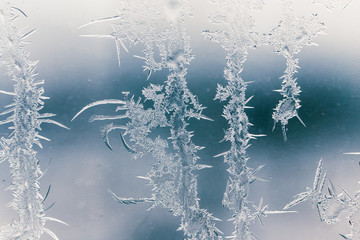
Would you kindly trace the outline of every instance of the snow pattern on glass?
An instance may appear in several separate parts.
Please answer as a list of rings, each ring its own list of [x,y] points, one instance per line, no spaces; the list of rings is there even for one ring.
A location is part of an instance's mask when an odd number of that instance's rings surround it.
[[[205,108],[198,101],[196,96],[190,92],[187,86],[186,77],[187,71],[186,67],[193,58],[190,45],[190,40],[186,33],[184,19],[191,14],[188,1],[172,0],[149,1],[143,0],[141,1],[123,1],[125,7],[115,16],[93,21],[89,24],[110,20],[114,21],[112,33],[105,35],[86,35],[94,37],[109,37],[115,40],[118,56],[119,66],[121,49],[127,50],[126,45],[141,43],[144,45],[143,56],[134,56],[145,60],[144,70],[148,72],[148,80],[153,71],[164,69],[169,71],[168,77],[163,85],[157,85],[151,84],[142,91],[145,101],[151,101],[153,106],[145,110],[140,98],[136,101],[125,92],[125,100],[105,100],[93,103],[87,106],[77,114],[74,118],[83,111],[92,106],[103,104],[118,104],[116,111],[123,111],[123,115],[111,116],[93,116],[89,121],[127,119],[127,123],[123,125],[110,124],[105,126],[103,130],[105,144],[111,149],[108,138],[108,132],[116,129],[123,130],[121,138],[124,147],[136,158],[150,152],[158,161],[144,178],[148,180],[153,186],[153,192],[152,197],[139,199],[118,197],[110,191],[113,196],[119,203],[132,204],[143,202],[151,202],[153,207],[159,205],[166,207],[176,216],[181,216],[181,225],[179,230],[183,230],[188,239],[200,240],[219,239],[220,230],[215,227],[214,221],[219,220],[205,210],[200,208],[197,189],[197,179],[193,171],[206,168],[211,166],[197,164],[197,151],[203,149],[194,144],[191,139],[194,134],[186,129],[190,118],[210,120],[201,113]],[[153,139],[148,136],[156,127],[167,127],[170,131],[170,139],[175,153],[170,153],[166,150],[170,145],[167,140],[158,137]],[[127,144],[123,136],[130,135],[130,141],[135,144],[131,147]],[[154,57],[157,48],[159,56]],[[159,22],[164,23],[159,26]]]
[[[11,184],[9,189],[14,197],[10,205],[18,215],[19,219],[11,223],[0,228],[0,240],[38,240],[44,232],[49,235],[54,239],[58,239],[56,235],[50,230],[44,227],[46,221],[54,221],[66,224],[58,219],[45,216],[44,202],[50,191],[50,186],[45,197],[40,194],[40,190],[39,179],[45,174],[40,170],[39,161],[36,157],[35,144],[42,148],[41,140],[51,141],[40,135],[41,123],[47,123],[54,124],[64,128],[68,128],[63,125],[51,119],[56,114],[46,113],[39,113],[45,103],[42,101],[49,98],[42,95],[44,93],[43,80],[36,80],[36,68],[37,62],[29,60],[29,54],[25,51],[24,46],[26,40],[35,30],[25,33],[15,27],[15,20],[22,15],[26,17],[24,12],[7,1],[0,1],[0,64],[6,66],[8,75],[15,83],[13,92],[10,92],[1,90],[0,92],[13,97],[14,102],[6,106],[6,110],[0,113],[1,116],[10,115],[5,119],[0,122],[0,124],[11,124],[9,128],[12,131],[8,138],[2,137],[0,141],[2,149],[0,152],[0,162],[8,161],[11,169]]]

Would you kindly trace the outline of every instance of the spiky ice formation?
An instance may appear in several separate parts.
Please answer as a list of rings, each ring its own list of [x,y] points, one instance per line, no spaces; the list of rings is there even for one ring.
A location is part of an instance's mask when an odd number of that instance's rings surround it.
[[[44,205],[44,198],[40,193],[40,189],[39,180],[43,174],[40,168],[38,160],[34,148],[34,144],[42,147],[40,140],[50,140],[38,134],[42,123],[51,123],[67,128],[61,124],[50,119],[54,114],[38,112],[43,108],[44,103],[43,100],[48,98],[43,96],[44,90],[42,86],[44,81],[39,81],[35,79],[37,62],[31,61],[24,47],[25,39],[32,34],[34,30],[24,33],[16,28],[14,21],[21,14],[26,16],[21,10],[13,6],[10,2],[1,0],[0,5],[0,64],[6,66],[10,78],[15,82],[13,92],[1,91],[1,93],[12,96],[14,101],[10,104],[6,106],[6,110],[0,114],[1,116],[10,115],[5,119],[0,122],[1,125],[6,124],[10,124],[9,128],[12,132],[8,138],[1,137],[0,143],[2,148],[0,162],[5,161],[9,162],[11,169],[11,184],[9,188],[14,197],[10,205],[18,215],[18,220],[14,220],[11,224],[0,227],[0,240],[38,240],[44,232],[57,239],[56,235],[51,231],[44,227],[46,221],[50,220],[61,222],[60,220],[45,216]]]
[[[293,1],[291,0],[282,0],[283,6],[283,11],[282,18],[278,26],[272,30],[268,36],[270,45],[274,47],[276,52],[286,58],[286,67],[285,74],[281,77],[282,81],[282,87],[279,91],[283,98],[278,104],[274,110],[272,117],[274,120],[274,124],[273,131],[276,125],[279,121],[282,127],[282,132],[285,140],[287,139],[286,134],[288,121],[296,116],[305,127],[305,125],[299,116],[298,111],[301,106],[299,96],[301,92],[300,88],[297,83],[297,78],[293,76],[297,73],[299,61],[296,55],[301,51],[304,46],[317,45],[312,41],[316,37],[324,30],[324,24],[318,20],[316,13],[309,19],[296,16],[294,12]]]
[[[326,172],[323,175],[323,161],[320,159],[315,175],[312,188],[307,187],[305,192],[300,193],[296,195],[294,200],[285,206],[284,209],[288,209],[308,200],[312,201],[314,207],[316,206],[321,221],[329,224],[333,224],[340,221],[342,215],[346,215],[350,226],[350,233],[344,234],[339,233],[340,236],[347,240],[356,240],[360,239],[360,227],[359,223],[360,217],[360,191],[357,191],[352,197],[344,188],[340,187],[342,191],[339,195],[333,184],[329,178],[327,189],[328,193],[324,192],[327,176]]]
[[[249,141],[263,135],[256,135],[249,133],[249,129],[252,125],[249,121],[245,110],[249,101],[252,97],[246,99],[246,91],[248,83],[243,80],[241,76],[248,54],[248,50],[254,48],[263,41],[260,35],[254,31],[254,20],[251,14],[253,10],[262,8],[263,1],[241,0],[211,0],[216,6],[217,11],[209,17],[210,21],[214,24],[221,26],[221,30],[213,31],[204,31],[204,35],[212,41],[220,43],[227,52],[226,61],[226,67],[224,71],[224,76],[227,81],[227,86],[218,85],[217,93],[215,99],[222,101],[228,101],[224,108],[223,113],[224,118],[228,121],[229,127],[226,131],[224,139],[232,144],[229,150],[216,156],[224,156],[224,160],[229,166],[228,171],[230,175],[227,184],[222,204],[234,212],[232,220],[235,228],[233,235],[227,238],[239,240],[247,240],[256,239],[250,228],[251,225],[256,218],[260,219],[268,214],[285,213],[287,211],[269,211],[267,206],[262,207],[262,199],[258,207],[254,205],[248,200],[249,185],[259,178],[254,175],[264,166],[261,166],[254,170],[247,166],[248,157],[245,150],[250,146]]]
[[[136,157],[151,153],[158,161],[144,178],[150,181],[153,186],[153,197],[140,199],[126,198],[121,198],[112,193],[113,197],[120,203],[131,204],[142,202],[151,202],[153,206],[160,205],[170,209],[175,216],[181,216],[181,225],[179,229],[183,230],[188,239],[199,240],[220,239],[219,232],[214,223],[215,218],[204,209],[200,209],[197,188],[197,179],[193,171],[205,168],[210,166],[196,164],[198,159],[197,152],[201,148],[192,143],[192,133],[187,130],[189,118],[208,119],[201,114],[204,107],[199,104],[195,95],[191,93],[187,86],[186,77],[187,72],[186,67],[193,58],[189,38],[186,33],[185,24],[185,17],[191,15],[188,1],[169,0],[143,1],[123,1],[123,7],[116,16],[93,21],[93,23],[111,20],[114,31],[104,35],[89,35],[96,37],[105,37],[114,38],[120,63],[121,48],[128,52],[127,45],[140,43],[144,45],[143,56],[135,56],[145,60],[144,70],[148,71],[148,80],[152,71],[164,69],[170,71],[166,82],[162,85],[155,85],[151,84],[143,90],[144,98],[154,103],[152,107],[145,110],[141,102],[126,97],[124,103],[121,103],[118,109],[126,112],[119,119],[128,118],[128,123],[120,125],[108,125],[103,130],[105,142],[109,147],[108,132],[117,129],[124,130],[123,136],[129,135],[134,146],[130,148],[122,135],[122,141],[125,148]],[[159,137],[152,139],[147,135],[159,127],[167,127],[170,131],[171,145],[166,140]],[[114,120],[113,117],[91,117],[91,120]],[[170,145],[175,153],[170,154],[167,149]],[[105,101],[104,104],[111,103]]]

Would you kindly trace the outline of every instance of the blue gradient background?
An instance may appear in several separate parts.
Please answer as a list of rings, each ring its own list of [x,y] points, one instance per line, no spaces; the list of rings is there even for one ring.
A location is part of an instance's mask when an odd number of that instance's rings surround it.
[[[111,240],[123,239],[128,240],[183,239],[183,233],[176,231],[180,221],[165,209],[157,208],[147,211],[148,204],[130,206],[118,205],[107,192],[108,187],[120,196],[143,197],[151,195],[151,187],[135,176],[147,174],[155,160],[150,157],[133,160],[123,148],[117,133],[111,135],[114,152],[107,149],[103,143],[99,129],[103,123],[87,123],[91,113],[113,113],[113,107],[102,107],[90,110],[75,121],[69,121],[83,106],[93,101],[109,98],[121,98],[121,91],[130,91],[136,96],[140,96],[142,88],[150,83],[162,83],[166,78],[166,71],[154,73],[148,83],[142,69],[142,61],[131,56],[140,53],[141,46],[133,47],[128,54],[123,55],[121,68],[118,67],[114,41],[105,39],[83,38],[79,34],[92,33],[106,33],[110,24],[102,23],[78,31],[78,26],[95,19],[114,15],[119,1],[107,0],[50,1],[35,0],[31,1],[15,1],[15,5],[27,13],[29,17],[20,19],[19,25],[38,29],[31,38],[32,44],[28,46],[32,60],[41,60],[38,65],[39,79],[45,79],[45,95],[52,98],[46,102],[45,111],[57,114],[56,120],[70,127],[71,131],[45,125],[41,134],[52,139],[50,143],[44,142],[44,149],[39,149],[38,154],[42,169],[46,169],[51,161],[48,172],[41,180],[43,195],[51,183],[52,189],[46,204],[57,203],[46,214],[67,222],[69,227],[53,223],[46,224],[62,239]],[[249,119],[255,126],[249,131],[268,136],[254,141],[248,151],[250,167],[266,164],[260,175],[271,182],[257,182],[252,185],[249,196],[256,204],[262,196],[271,209],[278,210],[293,199],[293,195],[305,190],[305,186],[311,186],[318,160],[322,157],[331,180],[351,193],[359,189],[359,157],[343,155],[344,152],[360,151],[360,71],[360,18],[358,14],[360,2],[355,0],[346,8],[331,12],[320,6],[312,6],[308,0],[295,2],[297,15],[308,15],[316,11],[327,26],[326,33],[316,39],[317,47],[305,47],[299,55],[301,69],[297,75],[302,90],[300,116],[306,124],[306,129],[296,119],[289,122],[288,141],[284,143],[279,127],[272,133],[271,113],[281,96],[272,89],[279,89],[281,82],[279,78],[285,69],[285,59],[266,47],[251,50],[242,76],[246,80],[255,82],[248,87],[248,96],[256,95],[250,104],[256,108],[248,110]],[[217,226],[228,236],[233,230],[233,225],[225,219],[231,218],[231,212],[220,206],[227,179],[226,166],[221,158],[212,158],[216,154],[226,151],[228,143],[219,143],[228,124],[221,116],[223,103],[213,101],[217,83],[225,84],[223,73],[226,54],[219,45],[203,39],[202,30],[214,28],[208,23],[207,16],[214,8],[205,0],[199,0],[194,3],[194,17],[187,20],[195,58],[188,69],[188,82],[190,90],[199,97],[200,102],[208,107],[205,112],[214,122],[190,120],[189,130],[195,130],[194,143],[207,147],[200,152],[201,162],[215,167],[198,172],[200,205],[224,220]],[[264,229],[257,222],[253,229],[256,235],[263,240],[293,240],[342,239],[337,233],[348,233],[348,225],[346,219],[335,225],[322,224],[309,201],[294,208],[300,213],[270,216],[264,220]],[[267,32],[278,25],[282,8],[278,0],[268,0],[263,10],[255,13],[258,31]],[[12,210],[5,205],[12,200],[10,192],[4,190],[10,185],[9,165],[3,162],[0,166],[0,225],[10,222],[15,216]],[[4,74],[4,68],[0,70],[0,89],[11,90],[13,83]],[[11,102],[10,97],[1,95],[0,100],[2,107]],[[0,136],[6,136],[10,132],[3,125],[0,129]],[[51,239],[45,236],[41,239]]]

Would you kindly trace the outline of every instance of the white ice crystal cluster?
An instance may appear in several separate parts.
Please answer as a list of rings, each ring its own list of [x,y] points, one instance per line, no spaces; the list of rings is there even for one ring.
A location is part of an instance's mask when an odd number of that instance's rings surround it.
[[[89,121],[102,120],[119,120],[119,124],[112,123],[103,127],[104,140],[107,146],[111,148],[108,139],[108,133],[113,130],[118,129],[122,131],[121,139],[125,148],[136,158],[148,153],[152,154],[158,161],[144,178],[148,180],[153,187],[153,195],[149,198],[120,198],[111,192],[113,196],[119,203],[130,204],[141,202],[151,202],[153,206],[161,205],[169,209],[176,216],[181,216],[181,225],[179,230],[183,230],[188,239],[201,240],[220,239],[219,232],[214,223],[217,219],[205,210],[200,208],[197,187],[197,180],[194,171],[211,166],[197,164],[197,151],[201,149],[192,142],[193,133],[187,130],[188,122],[191,118],[210,120],[202,114],[204,108],[198,101],[196,96],[190,92],[187,86],[186,77],[187,72],[186,67],[193,57],[184,22],[186,16],[191,15],[188,1],[184,0],[128,1],[123,1],[123,7],[117,16],[94,21],[90,23],[112,20],[113,32],[105,35],[89,35],[97,37],[109,37],[115,40],[120,62],[120,46],[127,52],[127,45],[140,43],[144,45],[143,56],[137,58],[143,58],[145,62],[144,70],[149,70],[149,78],[152,71],[166,69],[170,72],[163,86],[151,84],[142,90],[146,101],[152,102],[152,107],[145,109],[140,98],[137,102],[129,93],[124,93],[125,100],[104,100],[90,104],[81,110],[74,118],[90,107],[105,104],[117,104],[116,112],[121,110],[122,114],[114,116],[93,116]],[[160,137],[152,138],[148,135],[158,127],[169,128],[171,144],[167,140]],[[125,140],[125,136],[129,136],[132,147]]]
[[[281,21],[270,33],[260,34],[255,31],[255,22],[250,12],[252,10],[261,9],[264,3],[260,0],[252,1],[241,0],[223,1],[211,0],[216,6],[217,12],[209,17],[211,23],[225,27],[220,27],[220,30],[214,31],[204,31],[205,36],[215,42],[220,42],[226,51],[228,51],[227,59],[228,70],[225,70],[225,76],[228,80],[237,78],[230,75],[234,68],[236,74],[241,73],[244,64],[248,53],[248,50],[263,45],[270,46],[279,54],[286,58],[286,68],[283,76],[282,88],[279,90],[275,90],[283,96],[274,110],[272,117],[274,121],[273,131],[277,123],[281,122],[284,139],[286,140],[286,127],[290,119],[297,117],[303,125],[305,125],[298,115],[298,110],[301,106],[299,97],[301,90],[297,83],[297,78],[294,76],[297,72],[299,61],[296,55],[301,51],[304,46],[316,45],[312,40],[320,34],[321,34],[325,27],[323,23],[319,21],[318,17],[315,13],[309,18],[297,16],[294,11],[293,0],[282,0],[283,10]],[[224,100],[232,94],[220,85],[218,90],[217,99]]]
[[[91,117],[90,121],[104,120],[113,121],[102,129],[105,144],[111,149],[108,136],[111,130],[120,130],[123,146],[136,158],[151,153],[158,161],[147,175],[141,178],[148,180],[153,187],[153,195],[147,198],[123,198],[110,191],[112,195],[119,203],[132,204],[143,202],[151,203],[153,207],[159,205],[169,208],[174,215],[182,217],[181,228],[189,239],[217,239],[220,232],[213,222],[215,218],[205,210],[199,207],[196,177],[192,171],[210,166],[195,164],[198,158],[197,151],[201,149],[192,142],[192,132],[187,131],[188,118],[209,119],[201,113],[205,108],[199,104],[196,97],[188,89],[186,79],[186,67],[193,58],[184,22],[185,17],[192,15],[188,0],[157,0],[153,1],[139,0],[122,0],[123,4],[117,15],[93,21],[80,27],[80,29],[95,23],[110,21],[113,31],[107,34],[83,35],[88,37],[107,38],[115,40],[119,64],[124,51],[128,52],[130,46],[139,44],[143,46],[143,56],[134,56],[144,60],[144,71],[148,71],[148,80],[153,71],[165,69],[169,71],[168,79],[161,85],[150,84],[143,91],[144,100],[151,103],[151,107],[145,108],[141,99],[136,100],[130,93],[125,91],[123,100],[109,99],[92,103],[83,108],[74,118],[90,107],[106,104],[116,104],[118,115],[109,116],[95,115]],[[250,145],[250,140],[260,136],[249,133],[249,129],[252,125],[249,121],[246,113],[247,105],[251,99],[245,95],[248,84],[241,76],[249,50],[261,45],[271,46],[275,51],[286,59],[286,66],[281,89],[276,91],[280,92],[283,98],[277,105],[273,114],[274,126],[280,121],[285,141],[288,121],[296,116],[305,125],[299,117],[298,111],[301,106],[299,96],[301,91],[295,76],[299,67],[299,61],[296,57],[305,46],[316,45],[313,41],[324,29],[324,25],[315,13],[309,18],[296,16],[292,0],[282,0],[283,10],[280,23],[270,33],[260,34],[255,31],[255,22],[252,16],[252,11],[261,9],[264,4],[262,0],[210,0],[217,8],[209,18],[210,22],[219,26],[218,30],[207,30],[202,33],[212,41],[220,44],[227,52],[224,74],[227,84],[223,86],[219,84],[215,98],[221,101],[228,101],[222,113],[229,125],[223,139],[231,143],[229,151],[219,154],[228,165],[229,177],[222,204],[234,212],[232,219],[236,230],[228,238],[240,240],[256,239],[250,228],[255,219],[259,219],[270,214],[287,213],[293,211],[269,211],[261,199],[258,207],[248,201],[249,187],[255,180],[262,180],[255,175],[263,166],[253,169],[247,166],[248,158],[246,150]],[[289,204],[286,209],[308,199],[322,200],[319,210],[323,216],[334,215],[327,210],[332,202],[331,197],[321,197],[325,179],[320,179],[321,170],[318,170],[316,181],[313,188],[297,196],[296,200]],[[166,139],[150,137],[159,128],[169,129],[171,143]],[[314,0],[314,2],[326,4],[326,1]],[[125,137],[129,138],[131,145],[126,142]]]
[[[250,228],[250,226],[256,218],[266,217],[269,214],[284,213],[287,211],[269,211],[267,206],[262,207],[262,199],[259,206],[254,206],[248,199],[249,185],[259,178],[255,174],[264,166],[260,166],[255,170],[247,166],[248,157],[245,150],[250,146],[249,141],[261,135],[256,135],[249,133],[248,129],[252,126],[248,119],[245,109],[249,108],[247,105],[251,98],[246,98],[246,91],[248,83],[243,80],[241,76],[248,54],[248,50],[253,48],[262,43],[262,36],[254,31],[254,20],[251,14],[254,9],[261,9],[263,3],[261,0],[257,1],[249,0],[211,0],[216,6],[216,12],[209,17],[211,23],[215,24],[220,26],[220,30],[214,31],[205,30],[203,35],[213,41],[220,43],[223,48],[227,51],[226,62],[226,67],[224,71],[224,76],[227,81],[227,86],[218,85],[217,93],[215,99],[228,102],[223,111],[223,115],[230,127],[226,130],[224,140],[228,141],[232,144],[229,150],[216,156],[224,156],[224,160],[229,166],[228,171],[230,175],[227,184],[222,204],[234,212],[232,220],[235,227],[234,235],[227,237],[231,239],[244,240],[256,239]]]
[[[145,60],[144,71],[149,71],[148,79],[152,72],[160,70],[164,67],[170,69],[177,66],[171,60],[171,58],[181,56],[175,56],[173,46],[169,43],[174,43],[179,40],[182,41],[187,41],[188,36],[184,34],[185,30],[183,24],[178,24],[183,21],[185,16],[191,16],[191,9],[187,0],[158,0],[154,1],[138,0],[121,0],[122,7],[118,11],[118,15],[101,19],[95,20],[81,26],[80,29],[95,23],[107,21],[111,21],[112,32],[108,34],[81,35],[85,37],[108,38],[115,40],[119,66],[121,62],[121,56],[123,51],[128,52],[128,47],[138,44],[143,44],[143,56],[134,56]],[[185,45],[182,51],[181,57],[185,64],[189,64],[192,58],[190,45]]]
[[[350,233],[346,234],[338,234],[347,240],[356,240],[360,239],[360,227],[359,223],[360,217],[360,191],[357,191],[354,196],[351,196],[345,189],[341,188],[342,191],[339,195],[330,179],[328,181],[327,194],[324,190],[327,177],[326,173],[323,174],[323,162],[320,158],[316,172],[312,188],[306,188],[306,191],[296,195],[294,200],[285,206],[284,209],[289,209],[307,200],[311,200],[318,211],[320,220],[328,224],[332,224],[340,221],[341,215],[346,215],[350,226]]]
[[[6,110],[0,113],[1,116],[9,115],[5,119],[0,121],[0,125],[9,124],[9,129],[12,131],[8,138],[1,137],[0,142],[2,148],[0,152],[0,162],[8,161],[11,169],[11,184],[9,189],[14,197],[10,205],[18,215],[18,219],[7,225],[0,227],[0,240],[38,240],[43,233],[48,233],[53,239],[58,239],[54,233],[48,229],[43,227],[47,221],[53,221],[62,222],[60,220],[45,216],[44,203],[48,192],[44,198],[40,193],[39,179],[43,176],[34,148],[34,143],[42,148],[41,140],[50,140],[38,134],[42,123],[51,123],[67,128],[56,121],[50,119],[54,114],[38,112],[43,108],[44,103],[43,100],[48,98],[42,95],[44,91],[43,85],[44,81],[35,79],[37,62],[29,61],[29,55],[24,48],[27,39],[35,30],[26,33],[16,28],[14,22],[21,14],[26,16],[24,12],[13,6],[8,0],[0,0],[0,64],[6,68],[9,77],[15,82],[13,91],[11,92],[1,90],[0,92],[13,97],[13,103],[5,106]]]
[[[310,19],[303,17],[296,16],[292,0],[282,0],[283,6],[283,11],[282,18],[278,26],[272,30],[268,37],[269,44],[274,47],[276,52],[286,58],[286,64],[287,66],[283,76],[282,87],[280,90],[276,90],[282,95],[283,99],[279,101],[272,116],[274,120],[274,129],[277,122],[281,123],[284,138],[286,141],[286,134],[288,121],[294,117],[297,117],[301,123],[305,126],[298,113],[298,109],[301,107],[300,102],[299,95],[301,91],[299,86],[297,84],[297,78],[293,76],[297,73],[299,61],[296,55],[301,51],[304,46],[316,45],[313,41],[325,28],[324,24],[320,21],[315,13]]]

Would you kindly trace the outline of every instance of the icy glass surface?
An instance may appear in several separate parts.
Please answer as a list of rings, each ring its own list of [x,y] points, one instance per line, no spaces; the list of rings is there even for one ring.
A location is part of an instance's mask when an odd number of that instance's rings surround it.
[[[196,0],[147,0],[1,1],[0,8],[0,208],[0,240],[25,239],[149,240],[212,239],[313,240],[360,239],[359,183],[360,139],[360,47],[360,2],[347,0]]]

